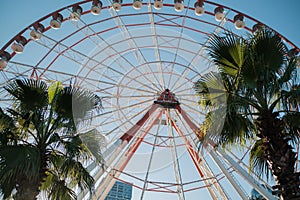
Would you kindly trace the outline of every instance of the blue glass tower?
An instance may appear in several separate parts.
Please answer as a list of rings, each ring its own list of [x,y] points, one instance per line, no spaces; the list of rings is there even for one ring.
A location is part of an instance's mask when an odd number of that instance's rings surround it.
[[[128,184],[118,181],[116,181],[116,182],[106,197],[105,200],[131,200],[132,194],[132,186]]]

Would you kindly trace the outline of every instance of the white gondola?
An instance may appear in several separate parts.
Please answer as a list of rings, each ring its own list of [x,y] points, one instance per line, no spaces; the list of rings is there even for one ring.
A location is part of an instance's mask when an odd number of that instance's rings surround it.
[[[197,16],[201,16],[205,13],[204,4],[202,0],[198,0],[197,3],[196,1],[194,5],[195,9],[195,13]]]
[[[103,5],[101,1],[99,0],[94,0],[92,4],[91,11],[92,14],[95,15],[99,15],[101,11]]]
[[[133,8],[137,10],[141,9],[142,7],[142,0],[134,0],[133,3]]]
[[[74,21],[78,21],[80,19],[82,12],[82,8],[79,6],[73,6],[72,9],[72,11],[70,15],[70,19]]]
[[[215,16],[215,20],[218,22],[220,22],[225,18],[224,9],[223,7],[218,7],[214,9]]]
[[[50,24],[51,28],[56,30],[60,28],[61,26],[62,20],[63,22],[63,16],[59,13],[54,14],[52,17],[52,21],[51,19]]]
[[[112,7],[113,7],[114,10],[118,12],[119,10],[120,12],[122,5],[121,7],[122,1],[123,0],[114,0],[113,3]]]
[[[174,0],[174,7],[175,11],[180,12],[182,12],[184,8],[184,1],[182,0]]]
[[[10,60],[11,56],[8,52],[4,51],[3,51],[1,52],[0,53],[0,70],[1,70],[5,69],[7,65],[9,60]]]
[[[18,36],[15,41],[12,45],[11,47],[14,52],[18,54],[22,53],[24,50],[24,46],[27,42],[27,39],[26,38],[22,36]]]
[[[36,41],[40,39],[42,37],[42,33],[45,29],[43,25],[38,23],[39,24],[34,25],[33,30],[31,30],[30,35],[31,39]]]
[[[163,1],[161,0],[154,0],[154,1],[153,5],[156,10],[161,10],[163,6]]]
[[[243,29],[245,27],[244,16],[240,14],[238,14],[234,16],[234,24],[236,29],[239,30]]]
[[[252,30],[254,34],[261,30],[263,27],[263,25],[261,24],[255,24],[254,26],[253,24]]]

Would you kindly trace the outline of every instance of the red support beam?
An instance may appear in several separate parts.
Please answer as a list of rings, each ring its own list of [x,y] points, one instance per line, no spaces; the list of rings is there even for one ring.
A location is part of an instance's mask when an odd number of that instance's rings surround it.
[[[190,155],[192,160],[198,171],[201,177],[204,177],[204,175],[199,165],[202,160],[199,155],[197,151],[195,151],[193,147],[189,141],[178,126],[177,125],[170,117],[168,113],[166,111],[166,115],[169,120],[170,120],[171,124],[177,132],[182,138],[184,141],[186,145],[187,150],[189,154]]]
[[[142,127],[149,118],[155,111],[158,107],[160,105],[154,104],[153,104],[149,110],[150,111],[147,111],[143,117],[132,127],[124,134],[123,135],[120,139],[121,139],[123,143],[125,141],[129,142],[140,128]],[[155,121],[154,122],[155,124]]]
[[[125,168],[128,163],[144,139],[145,137],[152,128],[156,122],[156,120],[160,118],[162,114],[162,112],[161,110],[151,123],[146,129],[140,137],[138,137],[134,144],[129,148],[125,155],[126,156],[126,160],[120,169],[118,169],[120,173],[121,172],[125,169]],[[145,121],[141,120],[139,121],[144,121],[140,123],[144,123],[142,125],[148,120],[146,119]],[[130,139],[134,136],[128,135]],[[136,132],[143,126],[139,126],[137,131]],[[156,106],[155,110],[157,108]],[[151,109],[148,111],[149,112]],[[147,114],[146,112],[146,114],[145,117]],[[152,114],[151,112],[150,115]]]

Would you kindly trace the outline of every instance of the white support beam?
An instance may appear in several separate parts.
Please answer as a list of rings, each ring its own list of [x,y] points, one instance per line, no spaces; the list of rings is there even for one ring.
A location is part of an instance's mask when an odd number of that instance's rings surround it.
[[[213,150],[212,150],[208,152],[210,153],[209,154],[216,163],[220,169],[229,181],[240,196],[242,200],[248,200],[248,198],[246,194],[244,192],[241,187],[232,176],[225,167],[220,160],[216,154],[217,153]]]
[[[277,200],[279,199],[274,196],[265,188],[257,181],[251,176],[250,176],[248,172],[243,168],[229,156],[219,147],[216,148],[214,148],[216,153],[217,153],[228,163],[232,166],[234,170],[248,182],[253,188],[265,198],[269,200]],[[207,142],[214,147],[217,145],[212,141],[211,140]]]

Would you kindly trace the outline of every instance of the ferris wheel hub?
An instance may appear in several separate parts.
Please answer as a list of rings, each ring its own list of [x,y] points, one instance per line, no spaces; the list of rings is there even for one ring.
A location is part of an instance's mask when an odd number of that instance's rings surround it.
[[[164,107],[165,108],[175,108],[176,105],[180,105],[180,104],[176,97],[174,93],[170,92],[169,88],[168,90],[167,88],[166,90],[162,92],[160,96],[154,101],[154,104],[158,104]]]

